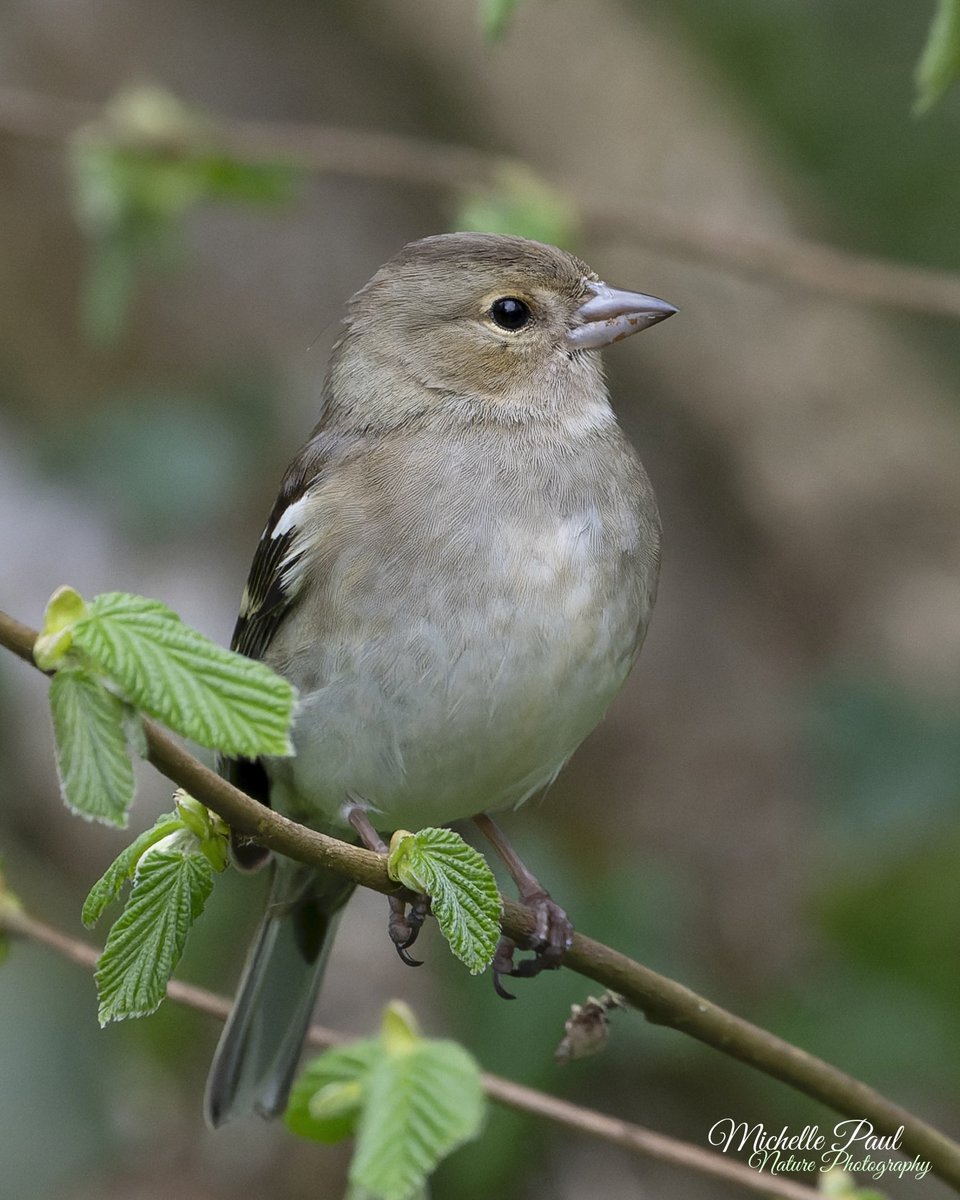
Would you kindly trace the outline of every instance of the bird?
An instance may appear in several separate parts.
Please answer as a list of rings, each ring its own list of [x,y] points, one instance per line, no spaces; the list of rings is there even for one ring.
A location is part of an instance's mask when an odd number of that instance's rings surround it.
[[[653,487],[611,406],[598,350],[666,319],[678,309],[655,296],[609,286],[585,263],[564,249],[514,236],[460,231],[409,242],[352,297],[322,385],[319,421],[287,470],[255,552],[232,641],[234,650],[267,664],[297,688],[292,757],[224,761],[220,769],[233,783],[294,821],[383,851],[382,834],[476,819],[517,880],[520,897],[536,914],[535,958],[513,963],[514,944],[503,940],[493,965],[495,982],[556,965],[571,942],[572,924],[514,851],[490,814],[519,806],[548,787],[620,690],[640,651],[656,597],[662,529]],[[285,1108],[337,921],[354,885],[341,877],[275,855],[266,912],[249,954],[207,1081],[204,1115],[212,1128],[243,1115],[276,1116]],[[391,899],[390,934],[404,959],[424,916],[424,906]],[[255,868],[270,855],[239,837],[234,844],[236,864]]]

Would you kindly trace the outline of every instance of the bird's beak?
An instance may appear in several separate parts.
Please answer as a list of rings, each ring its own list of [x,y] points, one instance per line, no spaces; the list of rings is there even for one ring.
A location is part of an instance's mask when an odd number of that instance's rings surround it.
[[[581,350],[598,348],[620,340],[632,334],[643,330],[671,316],[678,311],[674,306],[654,296],[613,288],[601,282],[587,281],[585,285],[591,296],[578,308],[576,315],[581,322],[568,331],[565,340],[567,348]]]

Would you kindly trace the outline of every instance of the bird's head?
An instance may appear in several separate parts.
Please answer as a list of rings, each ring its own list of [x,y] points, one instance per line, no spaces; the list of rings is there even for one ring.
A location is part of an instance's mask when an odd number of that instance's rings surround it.
[[[528,413],[563,411],[585,391],[599,388],[600,368],[594,350],[658,323],[677,310],[657,297],[607,287],[585,263],[562,249],[516,237],[478,233],[455,233],[429,237],[409,244],[383,266],[349,303],[346,332],[336,348],[330,377],[334,395],[390,416],[391,411],[427,411],[433,406],[474,416],[476,408],[512,421]]]

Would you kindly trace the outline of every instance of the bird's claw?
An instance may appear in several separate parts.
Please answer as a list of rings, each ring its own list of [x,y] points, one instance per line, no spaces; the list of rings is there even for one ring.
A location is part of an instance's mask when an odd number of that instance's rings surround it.
[[[418,967],[423,965],[423,960],[419,960],[414,958],[408,953],[405,945],[400,944],[396,944],[395,948],[402,962],[406,965],[412,967]]]
[[[497,995],[504,999],[511,1000],[516,998],[514,994],[506,990],[502,982],[503,976],[512,976],[516,974],[516,966],[514,962],[514,956],[517,946],[514,940],[503,934],[499,940],[492,963],[492,972],[494,987]]]
[[[558,969],[573,940],[573,926],[565,912],[548,894],[543,892],[523,898],[523,902],[535,915],[534,932],[526,940],[526,944],[521,948],[533,951],[533,957],[514,962],[514,955],[518,947],[515,941],[505,936],[501,937],[493,960],[492,967],[495,991],[504,999],[516,998],[502,986],[502,977],[532,978],[544,970]]]
[[[429,897],[421,894],[414,897],[410,902],[408,907],[405,899],[397,895],[389,897],[390,913],[388,924],[388,932],[400,958],[406,965],[414,967],[422,965],[422,961],[412,957],[406,952],[416,941],[424,921],[430,910]]]

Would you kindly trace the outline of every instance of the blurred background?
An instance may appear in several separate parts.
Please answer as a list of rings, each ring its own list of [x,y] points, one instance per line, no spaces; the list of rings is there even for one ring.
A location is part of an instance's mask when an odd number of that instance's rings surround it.
[[[960,341],[956,316],[858,302],[856,270],[813,244],[937,271],[960,272],[959,94],[915,118],[913,74],[933,7],[831,0],[525,1],[498,42],[484,37],[473,0],[266,2],[262,0],[5,0],[0,22],[0,606],[36,626],[56,585],[154,595],[215,639],[228,641],[252,550],[286,463],[313,424],[325,360],[347,297],[408,239],[469,224],[567,240],[609,282],[667,297],[682,315],[606,355],[617,411],[642,453],[661,500],[666,549],[658,606],[641,662],[620,699],[545,800],[505,820],[512,839],[582,929],[846,1069],[954,1135],[960,1122],[960,825]],[[297,1142],[280,1127],[252,1121],[211,1135],[199,1120],[203,1081],[218,1031],[209,1019],[168,1005],[153,1019],[98,1030],[93,980],[41,948],[17,944],[0,974],[0,1172],[6,1196],[34,1200],[341,1196],[348,1151]],[[358,894],[341,928],[318,1018],[341,1031],[369,1034],[389,997],[407,998],[430,1034],[460,1037],[485,1067],[698,1144],[723,1116],[794,1127],[833,1124],[824,1108],[690,1040],[618,1013],[608,1053],[561,1069],[551,1061],[569,1006],[591,990],[570,972],[518,983],[513,1005],[455,965],[432,929],[421,938],[425,967],[405,970],[386,941],[383,900]],[[59,803],[42,678],[0,654],[0,848],[9,882],[32,912],[81,937],[79,906],[90,884],[128,838],[72,819]],[[496,1110],[482,1141],[454,1155],[434,1182],[435,1198],[728,1197],[741,1192]],[[260,880],[223,879],[178,974],[222,991],[232,990],[259,904]],[[169,787],[145,769],[133,822],[136,832],[169,803]],[[937,1200],[949,1191],[933,1178],[879,1184],[890,1196]],[[183,144],[221,148],[182,167]],[[878,288],[895,300],[908,283],[882,275]],[[123,151],[149,145],[148,166]]]

